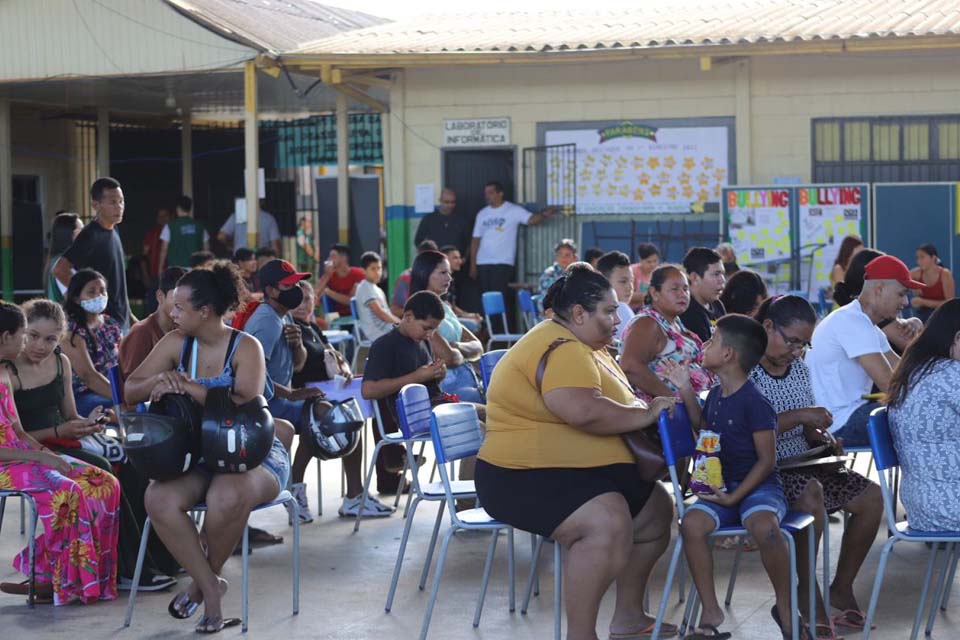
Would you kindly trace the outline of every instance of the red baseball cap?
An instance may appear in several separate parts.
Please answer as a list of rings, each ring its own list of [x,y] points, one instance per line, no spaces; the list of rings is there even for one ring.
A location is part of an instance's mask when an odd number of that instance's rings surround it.
[[[894,256],[888,255],[884,255],[876,258],[869,262],[865,268],[865,280],[894,280],[906,287],[913,289],[920,289],[926,286],[924,283],[916,281],[912,279],[908,267],[899,259]]]
[[[309,278],[311,274],[302,272],[297,272],[291,263],[287,261],[278,259],[273,259],[263,265],[258,272],[258,278],[262,286],[292,285],[297,283],[302,280]]]

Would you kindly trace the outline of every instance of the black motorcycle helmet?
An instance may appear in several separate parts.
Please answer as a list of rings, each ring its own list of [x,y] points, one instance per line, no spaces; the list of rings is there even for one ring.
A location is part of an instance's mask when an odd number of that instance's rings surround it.
[[[125,449],[128,457],[136,470],[145,477],[162,481],[174,479],[184,474],[195,466],[200,456],[199,437],[202,412],[199,405],[188,396],[180,394],[168,394],[159,400],[152,402],[148,413],[125,413],[121,416],[126,432]]]
[[[330,460],[347,456],[355,450],[360,440],[364,420],[358,402],[352,398],[340,401],[317,399],[305,401],[299,422],[313,438],[317,446],[317,457],[322,460]],[[314,406],[325,403],[332,405],[318,421],[315,416]]]
[[[201,430],[201,445],[204,464],[209,470],[219,473],[242,473],[257,467],[266,459],[273,445],[275,426],[266,401],[261,395],[242,405],[235,405],[230,396],[230,387],[216,387],[208,390]]]

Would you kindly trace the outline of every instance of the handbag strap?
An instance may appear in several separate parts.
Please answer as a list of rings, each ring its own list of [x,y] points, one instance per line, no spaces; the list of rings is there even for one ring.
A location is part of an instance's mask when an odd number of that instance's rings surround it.
[[[542,383],[549,357],[554,350],[560,346],[568,342],[572,342],[572,340],[567,338],[556,338],[547,348],[539,360],[535,376],[536,385],[538,392],[542,392]]]

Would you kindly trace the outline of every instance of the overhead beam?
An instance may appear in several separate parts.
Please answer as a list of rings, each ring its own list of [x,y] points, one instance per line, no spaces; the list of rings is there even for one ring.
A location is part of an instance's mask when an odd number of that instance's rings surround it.
[[[2,270],[2,282],[3,300],[10,302],[14,302],[13,273],[13,210],[12,181],[12,131],[10,101],[5,98],[0,98],[0,270]]]
[[[385,113],[389,112],[389,106],[385,103],[374,98],[360,89],[348,84],[333,84],[332,87],[336,89],[339,93],[356,101],[366,105],[371,108],[380,113]]]
[[[386,88],[392,87],[394,83],[393,78],[380,78],[384,71],[367,72],[334,68],[331,72],[331,82],[334,84],[340,84],[346,82],[356,85],[378,86]]]

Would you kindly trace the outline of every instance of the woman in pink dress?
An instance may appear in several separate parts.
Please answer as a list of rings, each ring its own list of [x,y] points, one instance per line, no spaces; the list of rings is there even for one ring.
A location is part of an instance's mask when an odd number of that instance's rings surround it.
[[[77,600],[85,603],[116,599],[116,551],[119,531],[118,508],[120,493],[118,481],[109,473],[70,457],[58,455],[37,442],[21,428],[12,395],[10,378],[5,368],[0,367],[0,490],[27,491],[34,499],[43,531],[36,541],[36,591],[38,602],[52,602],[57,606]],[[25,323],[25,317],[17,305],[0,302],[0,359],[14,360],[22,348]],[[25,548],[14,558],[13,567],[29,577],[29,548]],[[25,583],[0,583],[0,590],[6,593],[26,595],[29,586]]]

